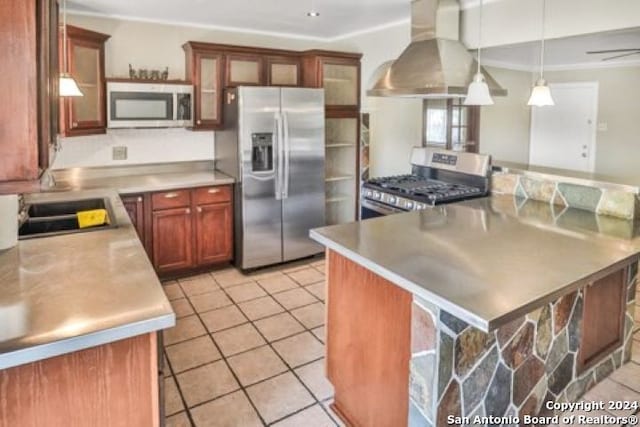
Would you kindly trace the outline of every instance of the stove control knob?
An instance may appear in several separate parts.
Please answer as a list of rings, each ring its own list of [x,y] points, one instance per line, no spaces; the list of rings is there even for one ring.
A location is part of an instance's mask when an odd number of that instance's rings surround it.
[[[414,203],[411,201],[407,201],[405,205],[406,208],[410,210],[413,210],[414,208]]]
[[[396,203],[396,197],[392,196],[390,196],[389,199],[389,203],[394,204]]]
[[[378,199],[378,201],[381,197],[381,194],[379,192],[375,191],[373,193],[373,197],[374,199]]]
[[[371,190],[366,190],[365,193],[365,197],[371,197],[372,193]]]

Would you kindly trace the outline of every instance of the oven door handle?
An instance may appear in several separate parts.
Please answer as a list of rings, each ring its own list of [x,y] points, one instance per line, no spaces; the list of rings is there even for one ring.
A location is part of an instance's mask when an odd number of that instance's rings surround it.
[[[382,203],[376,202],[366,199],[362,200],[362,206],[372,210],[378,213],[385,215],[396,213],[408,212],[398,208],[392,207]]]

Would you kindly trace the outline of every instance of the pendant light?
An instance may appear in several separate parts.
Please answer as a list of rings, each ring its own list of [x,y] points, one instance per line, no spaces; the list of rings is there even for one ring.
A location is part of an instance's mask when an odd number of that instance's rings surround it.
[[[83,94],[80,90],[76,82],[68,72],[67,61],[67,36],[66,13],[66,0],[63,0],[63,24],[62,28],[63,32],[63,70],[59,77],[59,96],[64,97],[74,97],[83,96]]]
[[[546,0],[542,0],[542,31],[540,57],[540,75],[533,88],[528,103],[529,106],[551,106],[555,105],[553,98],[552,98],[550,89],[544,77],[544,64],[545,42]]]
[[[307,16],[310,17],[315,18],[320,16],[320,14],[317,10],[314,5],[314,0],[311,0],[310,3],[310,8],[308,12],[307,11]]]
[[[477,68],[477,72],[469,86],[467,95],[464,101],[464,105],[493,105],[494,102],[490,94],[489,89],[481,70],[482,31],[482,22],[483,0],[480,0],[479,11],[478,49]]]

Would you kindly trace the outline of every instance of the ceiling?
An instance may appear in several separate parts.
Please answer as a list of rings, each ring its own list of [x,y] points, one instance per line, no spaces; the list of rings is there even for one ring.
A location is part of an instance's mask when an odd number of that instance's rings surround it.
[[[261,33],[280,34],[298,37],[327,40],[359,32],[408,20],[410,15],[410,0],[201,0],[69,0],[67,5],[69,12],[120,18],[238,30]],[[306,14],[313,7],[321,14],[318,18],[310,18]]]
[[[545,51],[545,68],[552,70],[607,67],[611,66],[634,65],[640,65],[640,54],[608,61],[600,61],[602,59],[616,54],[609,54],[587,55],[586,51],[629,48],[640,48],[640,28],[633,28],[624,30],[584,35],[551,40],[547,40]],[[535,70],[539,67],[540,57],[540,42],[529,42],[512,45],[487,48],[483,50],[482,55],[484,64],[508,68],[526,70]]]

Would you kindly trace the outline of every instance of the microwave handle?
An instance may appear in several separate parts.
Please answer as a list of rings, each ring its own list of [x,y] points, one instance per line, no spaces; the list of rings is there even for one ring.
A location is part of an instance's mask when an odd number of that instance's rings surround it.
[[[178,114],[178,93],[174,91],[172,96],[173,100],[172,105],[173,103],[173,111],[172,120],[175,121],[177,120]]]

